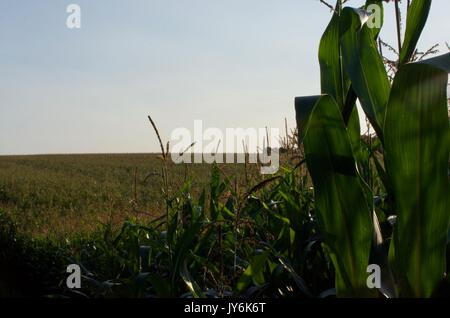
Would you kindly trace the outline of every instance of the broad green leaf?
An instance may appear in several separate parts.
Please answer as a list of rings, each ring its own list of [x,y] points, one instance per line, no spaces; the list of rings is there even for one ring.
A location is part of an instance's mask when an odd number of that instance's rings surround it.
[[[270,254],[270,250],[267,250],[262,253],[254,256],[250,264],[241,276],[238,281],[236,286],[237,292],[241,293],[245,291],[252,281],[256,279],[256,282],[260,284],[263,283],[263,277],[262,275],[264,270],[265,264],[266,264]]]
[[[341,49],[344,68],[351,81],[352,87],[359,99],[362,107],[368,117],[378,136],[383,140],[383,135],[382,128],[384,124],[385,112],[390,90],[390,85],[382,59],[378,51],[374,36],[374,32],[365,25],[361,25],[361,20],[356,10],[352,8],[343,8],[340,20]]]
[[[321,39],[319,49],[319,58],[321,74],[321,88],[322,94],[326,94],[330,95],[335,99],[344,115],[345,122],[347,123],[355,105],[357,96],[351,86],[350,80],[343,68],[342,58],[340,44],[340,15],[342,11],[341,1],[337,1],[336,7],[331,20],[324,33]],[[376,5],[379,10],[379,16],[373,12],[369,12],[375,17],[369,21],[379,23],[380,28],[372,28],[373,39],[377,38],[383,23],[383,5],[381,0],[367,0],[365,7],[368,9],[373,9],[372,5]]]
[[[304,139],[308,125],[308,121],[311,113],[317,101],[322,97],[318,95],[316,96],[296,97],[295,102],[296,120],[299,137],[299,143],[302,143]]]
[[[355,153],[359,151],[360,147],[360,130],[359,119],[356,107],[356,101],[357,97],[352,87],[349,79],[343,68],[340,49],[340,34],[339,30],[341,7],[341,1],[337,1],[336,7],[331,20],[321,39],[319,50],[319,58],[321,74],[321,88],[322,94],[326,94],[332,96],[338,104],[344,118],[345,123],[348,127],[350,137]],[[366,2],[369,5],[378,0],[370,0]],[[308,107],[304,109],[308,112]]]
[[[197,221],[199,222],[194,223],[188,228],[186,228],[178,238],[174,247],[172,251],[174,260],[175,260],[172,270],[172,283],[174,282],[177,276],[180,272],[180,268],[191,250],[195,249],[195,248],[198,243],[198,240],[202,237],[199,234],[202,227],[202,221]]]
[[[341,110],[343,109],[345,101],[345,93],[348,89],[349,84],[346,84],[343,76],[339,38],[339,14],[341,10],[340,5],[340,1],[337,1],[337,4],[331,20],[324,33],[321,39],[319,49],[319,58],[321,77],[321,86],[322,94],[327,94],[333,97],[337,102]]]
[[[448,164],[450,152],[450,137],[447,107],[447,85],[450,68],[450,53],[436,58],[421,62],[402,65],[395,78],[387,110],[385,130],[385,147],[386,169],[392,180],[398,212],[396,227],[394,233],[394,251],[391,255],[397,275],[401,277],[401,296],[427,297],[431,296],[438,283],[444,278],[446,243],[450,219],[450,191],[448,175]]]
[[[368,263],[373,230],[371,210],[368,204],[356,170],[356,166],[349,137],[339,107],[332,97],[325,95],[320,98],[314,106],[309,118],[304,139],[304,146],[307,163],[314,185],[316,206],[319,222],[324,236],[324,240],[330,251],[330,255],[336,270],[336,284],[337,292],[340,297],[365,297],[373,295],[373,291],[368,289],[366,285],[366,271]]]
[[[408,11],[407,18],[406,26],[405,37],[402,48],[400,54],[400,64],[406,63],[410,60],[414,53],[417,44],[421,34],[427,21],[431,6],[432,0],[413,0],[410,7]]]

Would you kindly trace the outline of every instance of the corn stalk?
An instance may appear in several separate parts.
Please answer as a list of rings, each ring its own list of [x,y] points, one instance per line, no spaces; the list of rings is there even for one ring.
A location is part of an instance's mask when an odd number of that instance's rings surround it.
[[[383,284],[379,290],[388,297],[431,297],[445,277],[447,240],[450,221],[450,186],[448,176],[448,164],[450,152],[450,136],[447,103],[448,74],[450,70],[450,53],[427,60],[414,61],[416,47],[431,8],[431,0],[414,0],[409,2],[405,33],[402,39],[398,25],[399,54],[396,73],[391,82],[384,66],[378,39],[380,29],[368,27],[368,12],[348,7],[342,8],[342,1],[337,1],[332,18],[321,40],[319,51],[322,95],[296,98],[296,114],[299,133],[299,143],[303,144],[307,163],[314,185],[316,206],[324,239],[336,271],[336,288],[338,296],[370,297],[377,295],[366,285],[367,267],[370,263],[377,263],[382,268]],[[392,203],[388,214],[396,216],[392,237],[383,237],[378,224],[378,217],[374,217],[373,190],[362,176],[362,167],[369,164],[363,160],[358,118],[355,105],[358,100],[379,140],[379,159],[376,163],[377,172]],[[373,4],[384,5],[382,0],[367,0],[366,6]],[[388,239],[387,250],[377,250]],[[398,24],[400,20],[397,1],[395,1]]]

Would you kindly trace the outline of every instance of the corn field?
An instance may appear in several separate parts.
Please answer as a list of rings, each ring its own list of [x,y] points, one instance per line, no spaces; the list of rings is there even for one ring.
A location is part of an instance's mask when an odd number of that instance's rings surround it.
[[[384,15],[382,0],[367,0],[364,8],[350,8],[351,1],[339,1],[332,5],[331,19],[320,41],[318,56],[322,89],[314,96],[295,97],[296,129],[291,131],[286,127],[286,136],[281,142],[284,154],[283,167],[277,174],[269,177],[257,176],[245,162],[244,171],[226,170],[216,163],[209,167],[208,177],[199,188],[198,181],[203,172],[190,173],[188,165],[176,169],[169,161],[169,149],[161,139],[155,123],[149,118],[161,145],[161,155],[153,176],[158,189],[158,204],[145,202],[160,212],[145,218],[130,214],[118,225],[106,220],[95,230],[65,239],[30,238],[19,231],[20,219],[12,218],[7,206],[0,205],[0,272],[18,275],[0,275],[0,294],[85,298],[127,297],[132,298],[263,298],[354,298],[425,298],[450,296],[449,266],[450,262],[450,138],[447,87],[450,68],[450,53],[437,55],[432,50],[420,55],[417,46],[432,6],[432,0],[408,0],[404,33],[399,28],[398,59],[393,61],[384,57],[380,35],[383,25],[369,25],[372,17],[365,9],[374,4],[381,8],[381,23]],[[65,288],[67,264],[78,264],[82,270],[82,290]],[[376,287],[369,287],[369,267],[381,269],[381,278]],[[358,104],[366,116],[370,133],[361,136]],[[32,285],[26,291],[12,288],[24,281]],[[139,213],[139,202],[135,193],[132,211]]]

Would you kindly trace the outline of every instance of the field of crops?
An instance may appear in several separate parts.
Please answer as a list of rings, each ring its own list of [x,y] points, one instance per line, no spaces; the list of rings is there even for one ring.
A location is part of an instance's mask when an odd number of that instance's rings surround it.
[[[246,262],[238,258],[251,258],[261,236],[272,239],[289,240],[293,232],[279,231],[290,218],[296,219],[295,210],[284,211],[287,215],[273,215],[276,224],[269,225],[271,216],[259,214],[270,207],[259,204],[259,197],[247,195],[259,193],[272,197],[269,201],[279,200],[283,210],[288,203],[297,210],[301,208],[294,200],[304,200],[303,196],[292,197],[300,188],[309,189],[307,179],[302,183],[295,182],[297,175],[304,174],[304,169],[298,163],[298,155],[284,155],[281,159],[285,166],[277,176],[262,176],[257,164],[220,164],[176,165],[155,154],[114,155],[0,156],[0,191],[1,195],[0,222],[0,295],[27,295],[58,294],[66,292],[63,285],[67,263],[79,263],[92,275],[84,292],[91,296],[146,296],[147,290],[136,287],[130,280],[136,279],[142,269],[142,255],[150,242],[157,243],[159,251],[155,248],[151,266],[162,274],[158,279],[167,284],[152,292],[160,296],[180,296],[185,290],[178,276],[184,269],[172,263],[174,256],[187,258],[195,245],[199,256],[210,260],[209,278],[205,276],[205,283],[214,286],[214,293],[223,295],[232,291],[231,286],[236,284]],[[118,285],[124,285],[125,290],[114,288],[108,285],[112,277],[116,277]],[[165,228],[165,236],[170,234],[172,242],[165,241],[160,231]],[[247,288],[251,282],[246,279],[240,289]],[[26,290],[17,290],[17,286],[27,286]],[[171,281],[165,281],[168,275],[173,276]],[[307,199],[303,204],[310,204],[311,198]],[[263,192],[275,186],[274,191]],[[297,226],[304,226],[296,220]]]
[[[8,156],[0,157],[0,207],[4,209],[18,225],[21,231],[36,237],[47,237],[65,238],[75,234],[90,233],[98,228],[99,224],[111,221],[115,224],[120,224],[128,217],[135,217],[142,220],[155,218],[164,214],[164,201],[161,195],[162,182],[161,175],[162,160],[158,154],[100,154],[98,155],[53,155],[31,156]],[[189,176],[192,180],[192,187],[194,194],[198,194],[210,179],[210,166],[206,164],[180,165],[169,163],[171,174],[169,182],[172,189],[179,189]],[[246,182],[244,170],[256,178],[256,167],[250,165],[235,164],[221,166],[224,173],[238,177],[237,186],[244,187]]]
[[[321,95],[295,97],[297,128],[291,135],[286,134],[279,171],[272,175],[261,175],[259,164],[248,164],[248,153],[243,164],[174,164],[153,120],[149,118],[160,144],[162,155],[81,155],[0,157],[0,296],[35,296],[165,298],[283,297],[312,298],[342,297],[405,298],[450,297],[450,133],[447,92],[450,69],[450,53],[429,58],[435,51],[420,53],[416,47],[428,17],[432,1],[418,0],[408,1],[406,27],[402,40],[400,14],[396,0],[398,51],[379,39],[382,22],[374,23],[374,13],[345,6],[346,2],[338,0],[329,23],[319,44],[319,61],[321,73]],[[375,8],[382,17],[384,0],[367,0],[365,9]],[[367,118],[367,132],[362,136],[357,101]],[[79,268],[78,283],[69,282],[67,265]],[[387,60],[383,54],[383,45],[398,55],[395,61]],[[264,151],[277,152],[267,144]]]

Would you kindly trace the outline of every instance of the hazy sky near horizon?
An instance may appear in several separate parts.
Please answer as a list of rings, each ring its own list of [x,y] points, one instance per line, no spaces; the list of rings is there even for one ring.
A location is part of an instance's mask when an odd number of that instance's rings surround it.
[[[148,113],[155,119],[164,140],[168,140],[173,129],[180,127],[193,128],[195,119],[202,119],[206,127],[284,127],[284,117],[293,128],[295,116],[293,102],[295,96],[320,94],[319,67],[317,57],[319,40],[331,16],[330,11],[316,0],[129,0],[42,0],[38,1],[16,0],[0,0],[0,154],[139,152],[154,152],[160,149],[147,119]],[[442,53],[447,51],[445,44],[450,33],[450,0],[434,0],[428,24],[418,47],[425,49],[438,42]],[[66,27],[66,7],[72,3],[81,5],[81,30],[71,30]],[[395,44],[393,5],[389,3],[382,39]],[[349,5],[360,6],[364,1],[350,0]]]

